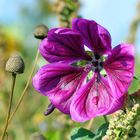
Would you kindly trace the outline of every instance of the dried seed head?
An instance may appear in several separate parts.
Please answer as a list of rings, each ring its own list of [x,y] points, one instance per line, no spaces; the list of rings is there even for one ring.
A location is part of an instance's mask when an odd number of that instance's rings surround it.
[[[34,37],[38,39],[45,39],[43,38],[47,37],[48,32],[49,30],[47,26],[43,24],[38,25],[35,29],[34,33]]]
[[[5,70],[12,73],[20,74],[24,72],[24,69],[25,67],[23,59],[18,55],[17,54],[12,56],[7,60],[5,68]]]

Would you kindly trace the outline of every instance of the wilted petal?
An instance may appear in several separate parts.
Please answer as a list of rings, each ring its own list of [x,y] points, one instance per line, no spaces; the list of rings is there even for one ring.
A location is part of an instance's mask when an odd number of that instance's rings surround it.
[[[71,63],[77,60],[85,59],[89,60],[91,59],[86,53],[84,49],[84,46],[82,38],[79,34],[75,32],[70,29],[66,28],[56,28],[51,30],[50,30],[48,34],[48,37],[43,40],[40,45],[40,49],[39,47],[40,52],[44,58],[48,61],[52,63],[52,62],[56,62]]]
[[[73,29],[81,34],[84,39],[85,45],[87,45],[87,47],[88,47],[92,50],[93,50],[95,54],[101,54],[99,55],[105,54],[109,54],[111,50],[111,37],[108,31],[103,27],[95,22],[95,21],[83,19],[77,18],[73,20],[73,26],[72,24]]]
[[[49,97],[50,100],[53,105],[60,110],[65,113],[69,113],[69,107],[74,94],[80,87],[84,81],[87,74],[87,72],[83,70],[85,69],[83,68],[78,68],[65,64],[60,64],[56,63],[58,64],[49,64],[41,68],[34,77],[33,80],[33,84],[36,90],[40,92],[42,94]]]
[[[97,80],[97,75],[95,75],[88,83],[79,90],[72,102],[70,108],[70,112],[72,119],[79,122],[83,122],[88,120],[92,118],[97,116],[104,115],[112,113],[121,108],[123,104],[124,98],[116,99],[114,98],[108,82],[105,78],[98,75],[99,77],[98,83]]]
[[[117,98],[118,98],[127,92],[128,89],[133,79],[134,73],[134,46],[129,44],[121,44],[117,46],[112,50],[112,52],[110,56],[108,56],[108,57],[104,64],[104,67],[107,73],[107,76],[111,87],[113,92],[116,93],[115,96]]]

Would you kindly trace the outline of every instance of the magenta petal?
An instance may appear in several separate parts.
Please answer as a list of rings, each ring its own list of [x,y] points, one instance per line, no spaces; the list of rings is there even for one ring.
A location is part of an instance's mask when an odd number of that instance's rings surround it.
[[[48,64],[44,66],[37,72],[33,78],[33,84],[34,88],[42,94],[46,96],[48,91],[53,89],[53,88],[57,86],[57,85],[60,81],[62,77],[69,74],[83,72],[83,68],[78,68],[65,64],[54,63],[52,64]]]
[[[72,101],[75,96],[77,91],[82,85],[85,81],[85,78],[87,74],[86,72],[82,73],[84,72],[76,72],[74,73],[74,72],[72,73],[62,77],[56,88],[55,88],[47,93],[47,95],[55,107],[57,108],[64,113],[69,114],[70,114],[70,106]]]
[[[45,59],[49,62],[52,63],[52,62],[56,62],[71,63],[78,60],[84,59],[89,60],[91,59],[86,53],[84,49],[84,46],[82,38],[79,34],[75,32],[68,28],[56,28],[51,30],[50,30],[48,34],[48,37],[44,39],[41,43],[39,48],[40,52]]]
[[[121,97],[122,95],[126,93],[133,79],[134,73],[134,46],[129,44],[121,44],[117,46],[112,50],[111,56],[110,54],[104,64],[104,67],[107,73],[107,76],[111,87],[113,92],[116,93],[115,96],[117,98]]]
[[[92,51],[93,50],[95,54],[101,54],[99,55],[105,54],[109,54],[111,50],[111,37],[108,31],[103,27],[95,22],[95,21],[83,19],[77,18],[73,20],[73,22],[72,26],[74,30],[75,31],[79,32],[82,36],[84,38],[85,46],[86,44],[88,48],[89,47]]]
[[[102,78],[99,74],[99,82],[97,82],[97,75],[95,75],[86,85],[80,88],[80,89],[73,100],[70,107],[70,113],[73,120],[79,122],[83,122],[91,119],[92,118],[97,116],[109,114],[114,112],[121,108],[123,104],[123,99],[118,100],[114,98],[113,94],[110,88],[108,81],[103,77]]]
[[[87,72],[84,72],[84,68],[77,68],[66,64],[52,63],[54,64],[49,64],[42,67],[33,78],[33,84],[34,88],[42,94],[49,97],[54,106],[60,110],[65,113],[69,113],[69,107],[74,94],[76,94],[75,93],[84,81],[85,77],[87,74]]]
[[[125,93],[124,95],[118,98],[119,99],[115,98],[114,99],[111,104],[110,108],[106,114],[110,114],[113,113],[118,110],[122,108],[125,103],[126,95]]]

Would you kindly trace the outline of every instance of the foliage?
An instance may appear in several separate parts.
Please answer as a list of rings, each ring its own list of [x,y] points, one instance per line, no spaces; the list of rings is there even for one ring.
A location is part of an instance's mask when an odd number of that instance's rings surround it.
[[[97,131],[97,133],[96,134],[87,129],[83,128],[77,128],[73,129],[71,133],[70,140],[101,140],[104,135],[105,135],[108,128],[108,123],[105,123],[101,125]]]

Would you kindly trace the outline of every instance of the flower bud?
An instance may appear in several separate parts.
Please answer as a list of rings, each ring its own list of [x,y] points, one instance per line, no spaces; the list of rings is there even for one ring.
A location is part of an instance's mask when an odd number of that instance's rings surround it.
[[[38,39],[45,39],[43,38],[47,37],[48,32],[49,30],[47,26],[43,24],[38,25],[35,29],[34,33],[34,37]]]
[[[17,54],[12,56],[7,60],[5,68],[5,70],[12,73],[19,74],[23,73],[24,71],[25,66],[24,63],[23,59],[18,55]]]
[[[54,111],[55,108],[53,104],[51,102],[48,106],[48,107],[45,113],[43,114],[46,116],[50,114]]]

